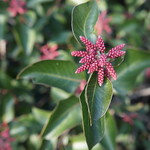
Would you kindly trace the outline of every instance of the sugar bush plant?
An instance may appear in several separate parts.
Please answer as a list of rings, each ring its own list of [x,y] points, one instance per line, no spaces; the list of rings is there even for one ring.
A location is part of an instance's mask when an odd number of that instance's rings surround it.
[[[148,40],[147,30],[149,29],[145,17],[140,18],[138,14],[149,16],[146,5],[138,6],[138,3],[134,2],[135,7],[143,7],[145,14],[136,11],[129,2],[123,1],[129,8],[127,13],[122,6],[122,2],[113,2],[95,1],[96,0],[78,2],[71,0],[66,1],[40,0],[4,0],[0,2],[1,9],[0,12],[0,52],[1,56],[0,85],[1,90],[0,111],[0,150],[6,149],[33,150],[60,150],[64,149],[69,150],[108,150],[125,149],[130,150],[137,149],[141,146],[144,149],[148,149],[148,133],[149,127],[145,126],[148,121],[147,117],[148,109],[147,101],[142,104],[137,102],[132,103],[133,96],[137,96],[136,90],[142,92],[140,96],[145,98],[141,89],[142,85],[147,91],[147,87],[144,83],[145,80],[149,85],[149,75],[145,76],[143,72],[150,66],[150,54],[148,50],[149,46],[142,43],[142,37]],[[137,137],[130,132],[134,126]],[[6,127],[7,136],[4,135]],[[142,20],[145,20],[143,28]],[[137,30],[140,29],[137,37]],[[142,139],[138,138],[143,135]],[[139,144],[142,140],[143,144]]]

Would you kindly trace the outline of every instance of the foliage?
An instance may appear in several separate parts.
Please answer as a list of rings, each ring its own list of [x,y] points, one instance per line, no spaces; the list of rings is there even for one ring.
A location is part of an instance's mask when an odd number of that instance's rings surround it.
[[[48,150],[62,149],[71,150],[124,150],[143,149],[147,150],[149,148],[148,135],[149,130],[148,121],[148,103],[149,95],[150,75],[146,69],[150,66],[149,37],[148,32],[150,28],[148,20],[149,14],[147,1],[109,1],[82,0],[78,1],[70,0],[63,1],[59,0],[25,0],[25,7],[21,13],[17,9],[15,15],[10,10],[10,0],[0,1],[0,55],[1,62],[0,71],[0,141],[3,136],[3,124],[7,127],[9,137],[11,146],[8,150]],[[97,81],[97,73],[87,74],[86,72],[78,74],[74,73],[78,66],[78,58],[71,57],[71,52],[76,50],[85,50],[85,45],[81,42],[79,37],[83,36],[95,43],[97,36],[95,25],[99,15],[106,10],[109,17],[109,23],[112,33],[102,32],[102,36],[109,49],[119,44],[126,43],[125,49],[126,53],[125,57],[112,61],[118,77],[116,81],[105,78],[104,84],[100,87]],[[53,55],[53,51],[58,52],[56,57],[51,60],[41,60],[41,50],[45,45],[49,45],[51,51],[49,55]],[[86,80],[87,82],[85,87],[79,83]],[[57,48],[54,49],[50,46],[55,44]],[[45,56],[48,52],[49,48],[44,53]]]

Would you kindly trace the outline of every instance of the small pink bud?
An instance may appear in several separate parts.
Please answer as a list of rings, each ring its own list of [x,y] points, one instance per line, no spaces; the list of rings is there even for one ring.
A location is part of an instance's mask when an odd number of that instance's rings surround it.
[[[98,36],[96,43],[96,45],[103,54],[105,50],[105,48],[104,42],[101,36]]]
[[[104,68],[99,68],[98,73],[98,82],[100,86],[102,86],[104,78]]]
[[[79,73],[83,71],[84,71],[89,68],[90,65],[89,64],[85,64],[81,66],[76,70],[75,74],[76,73]]]
[[[113,79],[116,80],[117,78],[116,72],[115,71],[111,63],[109,62],[106,63],[106,68]]]
[[[86,56],[79,61],[79,63],[88,63],[86,62],[91,63],[94,59],[94,55],[88,55]]]
[[[85,57],[88,53],[84,51],[75,51],[71,52],[72,57],[73,56],[80,57]]]
[[[104,54],[103,53],[100,57],[99,61],[98,59],[99,66],[104,67],[105,63],[106,65],[107,56]]]
[[[93,43],[84,37],[82,36],[80,36],[80,40],[85,44],[86,48],[87,51],[91,51],[95,50],[96,47],[95,46]]]
[[[90,67],[88,71],[88,73],[91,73],[95,71],[98,71],[98,61],[97,61],[93,63]]]

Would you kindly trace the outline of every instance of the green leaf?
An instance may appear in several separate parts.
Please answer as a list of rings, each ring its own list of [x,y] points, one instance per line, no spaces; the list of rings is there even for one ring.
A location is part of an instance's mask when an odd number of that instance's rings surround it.
[[[6,15],[4,15],[0,14],[0,39],[3,39],[4,38],[4,34],[6,25],[7,18]],[[1,7],[2,7],[2,6],[1,5]]]
[[[30,10],[31,11],[28,10],[24,15],[25,21],[26,19],[26,24],[30,27],[31,27],[35,24],[37,17],[35,12]]]
[[[117,67],[122,64],[122,63],[124,60],[124,56],[118,58],[114,58],[116,59],[111,62],[113,66],[113,67]]]
[[[7,3],[1,0],[0,1],[0,14],[8,15],[7,14],[8,10],[7,12],[8,5],[6,4]]]
[[[28,141],[30,149],[35,150],[40,150],[40,148],[42,143],[42,139],[39,135],[38,132],[37,134],[33,134],[29,136]]]
[[[101,117],[100,119],[96,120],[94,120],[91,126],[90,119],[88,113],[88,109],[87,104],[85,98],[85,91],[83,91],[80,98],[81,103],[82,107],[83,123],[84,135],[85,133],[86,140],[89,150],[93,149],[91,148],[93,147],[102,140],[104,133],[105,120],[105,116]]]
[[[1,98],[0,103],[0,121],[7,122],[9,122],[13,120],[14,118],[14,99],[12,95],[11,94],[7,94]]]
[[[86,87],[85,92],[86,101],[88,108],[89,112],[89,116],[91,119],[91,123],[95,120],[97,120],[103,116],[105,115],[106,111],[107,111],[111,101],[113,93],[112,86],[111,82],[107,79],[106,78],[102,86],[100,87],[97,80],[97,74],[98,73],[94,72],[89,79]]]
[[[109,112],[107,112],[106,117],[105,131],[104,138],[102,140],[102,142],[101,142],[105,149],[112,150],[116,150],[116,143],[117,129],[115,119],[114,120],[113,116],[110,115]]]
[[[47,139],[56,138],[62,134],[65,131],[81,123],[81,116],[78,98],[74,96],[71,97],[65,100],[61,101],[60,102],[54,110],[50,117],[48,122],[44,128],[43,127],[42,136],[45,137]]]
[[[56,149],[57,143],[57,139],[52,140],[48,140],[44,139],[43,138],[41,146],[39,150],[51,150]]]
[[[26,127],[19,124],[15,124],[17,125],[12,125],[11,130],[10,132],[11,136],[15,137],[15,139],[19,142],[25,142],[27,139],[29,134],[27,128]]]
[[[74,135],[69,138],[69,143],[65,148],[65,150],[87,150],[88,149],[84,134],[80,134],[78,135]],[[100,144],[98,144],[91,150],[103,150],[103,149]]]
[[[47,111],[34,107],[33,109],[32,107],[32,112],[36,120],[42,124],[45,124],[49,117],[50,116],[50,112],[48,111]]]
[[[75,37],[82,46],[84,44],[80,41],[79,36],[83,36],[94,42],[95,40],[95,36],[92,34],[94,29],[94,26],[97,20],[98,16],[98,7],[96,2],[94,1],[92,1],[78,5],[73,9],[72,16],[72,30]]]
[[[68,43],[70,38],[72,35],[73,34],[69,31],[62,31],[64,32],[59,32],[61,33],[57,34],[51,38],[51,41],[56,42],[58,44],[64,44]]]
[[[72,62],[68,61],[56,60],[44,60],[30,65],[22,70],[17,77],[18,78],[32,79],[34,83],[41,84],[49,86],[53,86],[59,88],[60,88],[70,93],[75,91],[80,82],[83,78],[83,74],[75,74],[76,65]]]
[[[82,3],[84,3],[90,0],[67,0],[67,3],[71,5],[78,5]]]
[[[71,93],[69,93],[63,90],[58,88],[52,87],[51,90],[51,97],[55,104],[56,102],[56,105],[59,101],[69,98],[71,95]],[[58,93],[59,93],[59,94],[58,95]]]
[[[59,60],[64,60],[73,61],[73,57],[69,54],[71,53],[66,52],[66,50],[59,50],[59,56],[56,58]]]
[[[14,136],[17,141],[22,142],[23,142],[29,138],[29,135],[35,134],[41,130],[41,124],[38,123],[32,114],[27,114],[29,115],[23,115],[19,117],[18,117],[14,120],[11,122],[11,135]]]
[[[124,95],[128,94],[130,90],[131,91],[134,88],[136,84],[136,80],[139,74],[143,71],[150,66],[150,53],[145,51],[137,50],[130,48],[128,48],[126,53],[124,62],[118,67],[117,66],[116,70],[118,77],[116,81],[113,81],[113,87],[117,90],[119,94]]]
[[[11,82],[12,81],[11,77],[7,75],[4,71],[0,70],[0,88],[9,89],[13,88],[12,87]]]
[[[33,8],[31,7],[35,8],[35,6],[40,4],[43,3],[48,2],[52,2],[54,0],[29,0],[27,3],[27,7],[29,7]]]
[[[25,24],[20,24],[16,25],[14,32],[14,34],[16,41],[20,47],[24,50],[26,55],[30,55],[33,49],[35,43],[36,37],[36,33],[34,29],[30,27]]]

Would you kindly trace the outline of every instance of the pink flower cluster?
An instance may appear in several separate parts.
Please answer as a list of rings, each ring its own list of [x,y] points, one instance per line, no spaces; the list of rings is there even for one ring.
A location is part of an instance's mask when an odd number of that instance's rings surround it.
[[[9,6],[8,10],[12,15],[14,17],[18,15],[19,14],[23,14],[27,11],[26,6],[26,2],[21,0],[10,0],[10,2],[7,0],[2,0],[5,2],[9,2]]]
[[[4,123],[0,125],[0,150],[12,150],[11,144],[14,140],[14,139],[10,137],[10,133],[8,125],[5,123]]]
[[[59,45],[55,44],[49,46],[48,44],[43,46],[40,48],[40,50],[42,53],[41,59],[43,60],[48,59],[53,59],[57,57],[58,55],[59,57],[59,52],[57,51],[58,47],[58,46]]]
[[[101,35],[103,31],[106,31],[109,35],[112,31],[108,23],[111,21],[111,18],[108,18],[107,15],[107,11],[103,11],[99,16],[95,26],[94,28],[95,28],[97,35]]]
[[[137,114],[133,113],[134,114],[123,114],[122,119],[123,117],[123,121],[131,125],[134,125],[134,119],[137,118]]]
[[[75,73],[79,73],[87,69],[88,69],[88,73],[93,73],[91,72],[97,71],[98,73],[98,82],[100,86],[102,85],[104,80],[104,76],[108,77],[108,78],[112,77],[115,81],[117,78],[117,76],[115,71],[111,63],[111,59],[112,61],[113,59],[121,56],[125,54],[125,51],[120,51],[124,48],[125,44],[122,44],[115,47],[108,51],[110,52],[106,53],[105,52],[105,47],[104,42],[101,36],[98,36],[98,37],[95,44],[90,41],[84,37],[82,36],[80,36],[80,40],[84,43],[86,47],[86,51],[74,51],[70,54],[72,54],[72,56],[80,57],[84,57],[78,62],[81,63],[85,63],[77,69]]]

